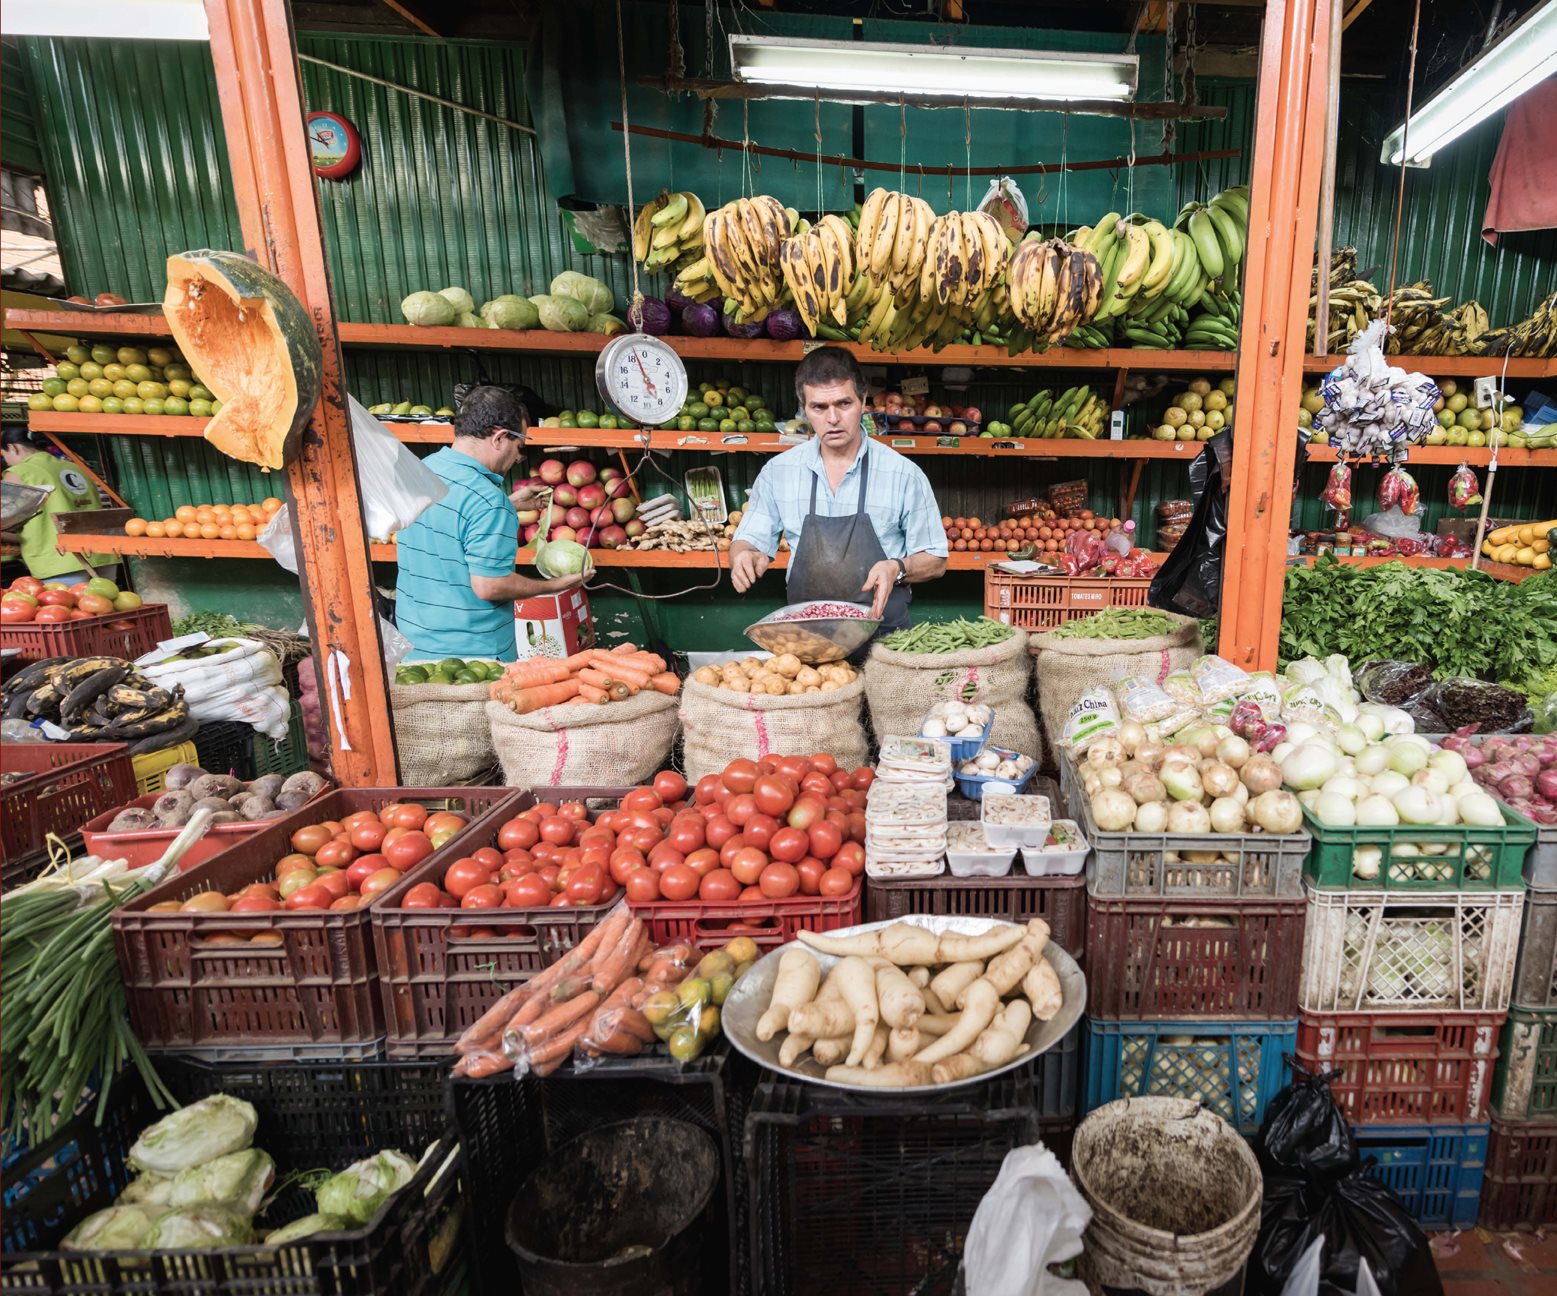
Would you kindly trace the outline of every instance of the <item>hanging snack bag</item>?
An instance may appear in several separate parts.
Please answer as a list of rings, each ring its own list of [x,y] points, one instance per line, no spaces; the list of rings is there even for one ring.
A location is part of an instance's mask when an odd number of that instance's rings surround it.
[[[1337,462],[1331,469],[1325,486],[1319,498],[1340,514],[1349,512],[1352,507],[1352,470],[1347,464]]]
[[[1477,478],[1465,462],[1462,462],[1451,477],[1448,487],[1448,495],[1451,506],[1460,511],[1482,504],[1482,496]]]
[[[1420,504],[1420,489],[1410,473],[1399,467],[1392,467],[1382,475],[1378,490],[1378,508],[1382,513],[1395,506],[1403,515],[1412,516],[1418,511]]]

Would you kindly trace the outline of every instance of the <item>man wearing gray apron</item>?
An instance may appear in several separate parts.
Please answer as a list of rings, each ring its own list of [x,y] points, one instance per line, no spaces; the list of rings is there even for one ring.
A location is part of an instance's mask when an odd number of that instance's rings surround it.
[[[764,466],[752,488],[730,552],[733,585],[739,593],[749,589],[773,561],[781,532],[792,547],[787,573],[787,601],[869,602],[884,634],[909,626],[910,585],[939,577],[945,570],[948,550],[939,510],[926,476],[912,461],[862,432],[861,422],[868,388],[854,356],[837,346],[813,350],[797,368],[795,381],[800,407],[816,433],[812,440],[778,455]]]

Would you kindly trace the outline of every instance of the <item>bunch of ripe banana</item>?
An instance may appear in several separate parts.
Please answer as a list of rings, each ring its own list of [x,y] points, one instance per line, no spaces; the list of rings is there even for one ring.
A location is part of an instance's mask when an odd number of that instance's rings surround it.
[[[1331,289],[1338,288],[1358,278],[1358,253],[1356,247],[1342,247],[1332,251],[1329,281]],[[1319,270],[1316,256],[1316,263],[1311,274],[1311,296],[1317,296]]]
[[[1385,340],[1386,354],[1445,355],[1460,355],[1472,353],[1466,330],[1455,315],[1442,310],[1453,298],[1434,296],[1431,284],[1425,280],[1399,287],[1383,304],[1383,310],[1389,317],[1391,326]]]
[[[903,193],[877,188],[869,194],[862,205],[856,231],[855,260],[875,285],[887,285],[899,298],[899,307],[911,304],[905,290],[918,285],[927,256],[932,226],[936,219],[930,205],[922,199]]]
[[[846,219],[834,214],[826,214],[815,224],[784,240],[780,246],[780,267],[806,329],[813,336],[817,336],[819,321],[830,316],[839,328],[846,327],[849,319],[847,300],[856,283],[853,232]]]
[[[32,663],[4,684],[4,714],[6,718],[46,719],[65,729],[76,742],[128,742],[131,755],[159,750],[189,739],[198,731],[199,723],[190,718],[182,687],[169,690],[153,684],[127,660],[106,656],[79,658],[55,657]]]
[[[703,227],[703,242],[709,270],[720,294],[734,302],[737,323],[761,322],[780,302],[784,287],[779,264],[783,240],[798,229],[798,214],[767,195],[759,195],[734,200],[706,216]]]
[[[1043,349],[1065,340],[1074,330],[1092,320],[1100,308],[1104,284],[1100,259],[1087,249],[1058,238],[1044,241],[1031,234],[1018,245],[1005,272],[1011,311],[1033,344]]]
[[[1325,347],[1325,354],[1338,354],[1344,352],[1367,325],[1382,309],[1383,299],[1371,282],[1364,279],[1353,279],[1339,284],[1332,284],[1329,294],[1329,315]],[[1314,341],[1314,316],[1318,303],[1317,293],[1311,297],[1307,333],[1307,345],[1312,346]]]
[[[640,208],[633,225],[633,256],[648,272],[680,264],[688,266],[698,261],[702,254],[705,207],[694,193],[683,191],[674,193],[663,192]]]
[[[1108,405],[1101,395],[1092,392],[1088,385],[1069,388],[1061,393],[1046,389],[1011,407],[1008,418],[1014,436],[1041,439],[1098,439],[1109,414]]]
[[[1473,299],[1463,303],[1450,314],[1464,332],[1466,342],[1472,354],[1480,351],[1480,339],[1491,330],[1490,319],[1487,312],[1478,301]]]
[[[1543,300],[1529,318],[1516,325],[1483,333],[1476,341],[1480,354],[1491,356],[1511,355],[1533,357],[1551,357],[1557,354],[1557,293],[1553,293]]]
[[[1221,191],[1207,203],[1190,202],[1184,205],[1175,221],[1174,228],[1189,234],[1205,274],[1212,280],[1236,279],[1237,267],[1242,260],[1246,244],[1249,204],[1248,186],[1240,184]]]
[[[1238,335],[1241,312],[1241,294],[1236,289],[1226,292],[1213,290],[1206,293],[1201,300],[1199,310],[1189,321],[1182,334],[1184,348],[1195,350],[1235,350],[1238,345]]]

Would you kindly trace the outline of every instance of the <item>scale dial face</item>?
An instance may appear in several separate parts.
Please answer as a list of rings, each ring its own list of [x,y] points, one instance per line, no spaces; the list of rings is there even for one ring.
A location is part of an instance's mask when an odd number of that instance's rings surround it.
[[[661,338],[641,333],[616,336],[601,352],[596,371],[597,385],[603,397],[622,413],[637,423],[657,427],[676,417],[687,400],[689,384],[684,364],[672,347]]]

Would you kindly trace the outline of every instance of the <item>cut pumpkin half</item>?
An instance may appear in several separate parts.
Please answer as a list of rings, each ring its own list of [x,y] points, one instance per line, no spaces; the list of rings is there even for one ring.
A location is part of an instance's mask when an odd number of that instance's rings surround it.
[[[224,455],[269,470],[282,468],[299,453],[302,432],[319,400],[322,386],[322,350],[307,310],[281,279],[246,256],[224,250],[194,250],[168,257],[164,311],[172,335],[190,364],[223,405],[207,424],[204,437]]]

